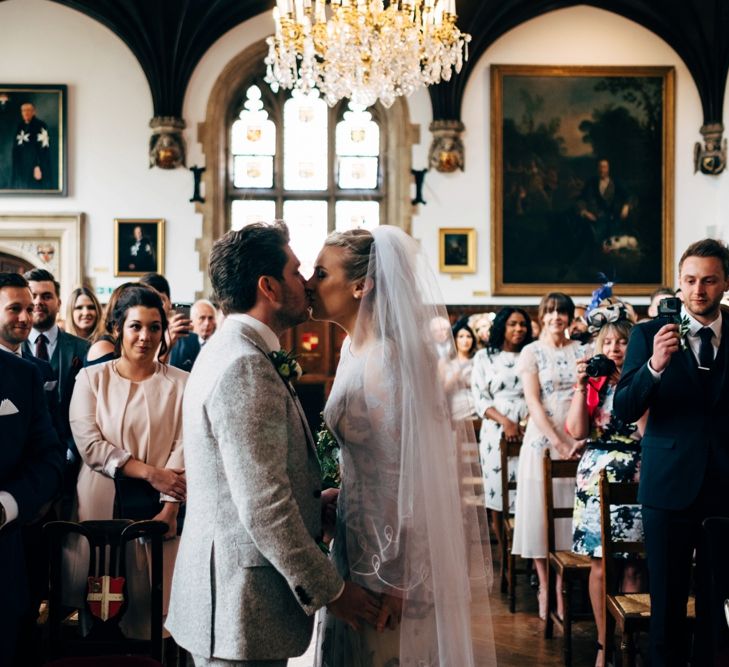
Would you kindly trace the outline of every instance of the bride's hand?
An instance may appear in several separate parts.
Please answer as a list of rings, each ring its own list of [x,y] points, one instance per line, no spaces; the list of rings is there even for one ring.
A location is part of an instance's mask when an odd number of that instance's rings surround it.
[[[381,606],[376,625],[377,632],[382,632],[386,628],[394,631],[401,622],[403,599],[387,594],[382,594],[381,599]]]

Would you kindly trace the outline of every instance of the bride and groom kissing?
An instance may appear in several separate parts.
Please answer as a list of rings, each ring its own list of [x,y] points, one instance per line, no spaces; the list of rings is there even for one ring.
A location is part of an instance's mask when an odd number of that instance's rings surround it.
[[[450,419],[426,325],[439,308],[416,242],[399,229],[383,225],[372,233],[361,230],[331,234],[319,255],[312,278],[303,280],[284,223],[257,223],[226,234],[212,248],[208,270],[216,298],[227,317],[221,330],[202,351],[186,386],[183,431],[188,490],[186,523],[177,558],[166,626],[178,643],[192,654],[196,666],[280,667],[309,647],[316,613],[320,608],[316,663],[320,667],[423,665],[464,667],[495,664],[487,594],[488,534],[477,525],[475,507],[462,503],[456,445],[461,425]],[[314,442],[296,393],[274,361],[282,332],[308,319],[310,309],[312,318],[336,322],[348,333],[324,416],[341,447],[341,480],[331,558],[319,549],[323,510],[334,494],[323,491]],[[471,625],[473,610],[479,615],[478,641],[474,641]]]

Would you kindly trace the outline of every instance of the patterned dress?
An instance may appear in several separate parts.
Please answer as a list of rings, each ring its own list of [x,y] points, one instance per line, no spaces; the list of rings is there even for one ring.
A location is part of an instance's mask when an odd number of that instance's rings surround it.
[[[600,393],[600,401],[591,418],[591,429],[588,445],[579,463],[576,480],[577,484],[573,518],[573,552],[599,559],[602,554],[600,518],[599,474],[602,469],[606,469],[609,482],[638,482],[640,467],[639,435],[633,434],[633,443],[605,442],[603,432],[610,422],[616,385],[608,385]],[[633,541],[643,541],[643,532],[640,505],[611,506],[611,528],[613,536],[617,539]]]
[[[545,449],[549,448],[553,459],[560,457],[546,436],[542,433],[534,420],[530,419],[527,425],[518,464],[513,553],[520,555],[525,558],[546,558],[547,554],[544,496],[543,455]],[[517,369],[522,376],[526,373],[537,373],[541,392],[541,402],[548,418],[565,443],[574,443],[573,439],[566,433],[564,427],[577,375],[577,360],[586,356],[589,347],[573,341],[559,348],[548,345],[541,339],[528,345],[522,350]],[[575,484],[573,479],[562,479],[554,481],[553,496],[555,507],[567,507],[573,505]],[[571,519],[556,519],[555,524],[555,545],[558,550],[571,549]]]
[[[512,421],[518,423],[526,418],[527,410],[521,379],[516,369],[519,353],[485,349],[476,353],[472,374],[472,394],[477,416],[483,420],[480,433],[479,451],[485,492],[485,504],[487,508],[502,512],[501,462],[499,446],[503,428],[499,423],[486,417],[486,410],[493,408]],[[509,461],[508,472],[510,481],[516,481],[518,457],[512,457]],[[513,514],[515,505],[515,492],[511,491],[509,512]]]

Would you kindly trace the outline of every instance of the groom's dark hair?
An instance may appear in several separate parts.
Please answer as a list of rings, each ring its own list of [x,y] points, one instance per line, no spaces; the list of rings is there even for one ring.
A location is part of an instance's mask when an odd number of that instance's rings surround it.
[[[247,312],[255,305],[257,297],[257,284],[260,276],[270,276],[279,280],[283,279],[283,271],[288,259],[284,248],[289,242],[289,231],[284,221],[276,221],[270,224],[261,222],[250,224],[237,231],[230,231],[213,244],[209,261],[209,273],[215,297],[223,313]]]

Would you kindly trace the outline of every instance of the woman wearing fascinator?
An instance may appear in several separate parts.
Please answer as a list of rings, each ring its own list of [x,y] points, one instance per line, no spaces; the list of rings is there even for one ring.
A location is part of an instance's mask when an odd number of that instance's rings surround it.
[[[457,420],[450,411],[447,394],[439,379],[437,354],[430,337],[429,323],[446,314],[431,271],[416,242],[398,227],[382,226],[373,231],[355,230],[330,234],[317,259],[314,274],[307,284],[314,319],[335,322],[347,332],[334,382],[323,416],[341,447],[341,483],[332,558],[341,575],[371,591],[381,610],[376,626],[349,627],[324,612],[318,621],[317,667],[385,667],[397,664],[464,667],[496,665],[488,597],[491,576],[487,529],[478,525],[476,505],[465,502],[456,443],[468,441],[469,420]],[[474,613],[479,615],[477,642],[471,633]]]
[[[625,304],[607,299],[585,316],[591,332],[596,333],[595,356],[582,358],[577,361],[577,380],[575,392],[566,419],[566,430],[576,439],[585,439],[585,448],[577,470],[573,525],[573,552],[591,557],[589,592],[598,632],[596,667],[604,667],[605,627],[601,596],[604,577],[601,558],[602,554],[600,524],[599,472],[606,468],[609,482],[637,482],[639,478],[640,460],[640,439],[647,414],[636,424],[623,424],[612,413],[613,399],[625,356],[630,331],[633,325]],[[611,528],[616,539],[643,540],[640,506],[618,506],[612,511]],[[640,563],[626,559],[623,568],[622,592],[638,592],[641,587]]]

